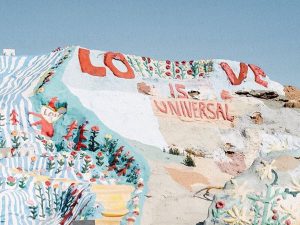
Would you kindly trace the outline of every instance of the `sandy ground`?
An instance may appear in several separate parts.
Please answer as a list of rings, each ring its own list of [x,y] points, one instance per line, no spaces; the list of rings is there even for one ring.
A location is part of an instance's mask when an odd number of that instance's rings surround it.
[[[170,177],[162,164],[153,161],[149,161],[152,175],[148,183],[149,187],[148,197],[144,206],[141,225],[165,225],[169,224],[176,225],[195,225],[204,220],[207,216],[207,209],[212,202],[193,197],[194,193],[178,183]]]
[[[192,225],[201,224],[206,218],[211,201],[206,199],[200,194],[195,195],[195,193],[203,188],[211,186],[221,187],[232,177],[227,174],[223,173],[212,159],[194,158],[196,163],[197,167],[193,168],[187,167],[182,164],[183,156],[176,156],[165,153],[158,149],[153,147],[144,145],[130,140],[130,144],[138,148],[140,152],[148,161],[150,167],[151,175],[148,184],[148,192],[146,195],[146,200],[142,212],[141,225],[166,225],[170,224],[175,225]],[[210,193],[215,193],[215,190]]]

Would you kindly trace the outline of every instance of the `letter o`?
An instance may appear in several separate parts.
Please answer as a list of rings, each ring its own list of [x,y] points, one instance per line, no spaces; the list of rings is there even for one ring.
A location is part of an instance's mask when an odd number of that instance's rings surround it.
[[[108,52],[104,54],[104,64],[112,71],[114,75],[120,78],[131,79],[132,79],[135,77],[133,69],[131,67],[123,54],[120,53]],[[127,71],[126,72],[122,72],[113,64],[113,60],[119,60],[124,64],[127,69]]]

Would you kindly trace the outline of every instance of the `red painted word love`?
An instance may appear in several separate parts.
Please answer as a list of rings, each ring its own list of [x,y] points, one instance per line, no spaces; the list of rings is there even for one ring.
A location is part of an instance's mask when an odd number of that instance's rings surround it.
[[[90,57],[90,50],[86,49],[79,48],[78,55],[81,68],[82,72],[93,76],[97,76],[102,77],[106,76],[106,67],[110,69],[114,75],[120,78],[131,79],[135,78],[134,72],[124,55],[120,53],[106,52],[104,56],[104,62],[105,66],[99,66],[99,67],[92,65]],[[253,72],[255,77],[255,82],[267,88],[268,83],[260,78],[262,77],[266,77],[266,75],[262,69],[255,65],[251,64],[240,63],[240,72],[238,78],[237,76],[226,62],[221,62],[220,65],[225,72],[232,85],[240,85],[247,76],[248,72],[248,65]],[[113,64],[113,60],[118,60],[123,63],[127,70],[125,73],[121,71]]]

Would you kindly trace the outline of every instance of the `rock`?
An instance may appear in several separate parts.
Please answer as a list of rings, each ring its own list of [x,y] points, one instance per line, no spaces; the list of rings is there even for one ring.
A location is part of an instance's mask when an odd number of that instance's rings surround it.
[[[250,117],[254,123],[259,125],[263,123],[263,118],[260,112],[254,112],[252,116],[250,116]]]
[[[200,94],[200,92],[199,91],[191,90],[192,91],[188,91],[189,96],[190,96],[194,99],[198,99],[198,97]]]
[[[226,152],[226,156],[231,160],[228,162],[217,162],[217,164],[221,171],[229,174],[235,176],[243,172],[247,168],[245,162],[245,157],[243,153],[228,151],[230,152]]]
[[[293,86],[286,86],[284,87],[284,91],[286,95],[286,97],[290,100],[300,100],[300,89],[297,88]]]
[[[143,82],[139,83],[137,83],[137,88],[139,93],[142,93],[147,95],[151,95],[151,86],[150,86]]]
[[[284,91],[288,100],[284,105],[284,107],[291,108],[300,108],[300,89],[297,88],[293,86],[285,86]]]
[[[250,91],[239,91],[235,92],[236,94],[241,95],[246,95],[248,97],[254,97],[262,99],[273,99],[278,97],[279,96],[277,92],[273,91],[257,90],[252,90]]]
[[[232,97],[228,91],[224,90],[223,89],[221,93],[221,97],[223,100],[227,100],[232,98]]]
[[[205,153],[204,153],[200,150],[198,150],[190,148],[191,149],[185,149],[185,152],[188,154],[192,155],[196,157],[200,157],[204,158],[205,157]]]
[[[300,108],[300,101],[292,100],[290,100],[284,104],[284,107],[291,108]]]

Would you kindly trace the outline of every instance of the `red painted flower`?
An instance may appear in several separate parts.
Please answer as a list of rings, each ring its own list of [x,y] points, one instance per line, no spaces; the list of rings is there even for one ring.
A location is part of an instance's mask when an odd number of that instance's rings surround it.
[[[77,171],[76,176],[81,177],[82,177],[82,175],[79,171],[78,173]]]
[[[16,179],[12,176],[8,176],[7,179],[7,181],[11,183],[15,183],[16,181]]]
[[[91,161],[91,157],[88,155],[87,155],[84,157],[86,161]]]
[[[290,219],[287,219],[285,222],[286,225],[291,225],[291,223]]]
[[[186,61],[184,61],[180,62],[184,65],[186,64]]]
[[[278,217],[275,213],[272,217],[273,220],[277,220],[278,218]]]
[[[189,64],[191,65],[195,62],[192,60],[188,62],[190,63]]]
[[[166,65],[166,69],[170,69],[171,68],[170,65]]]
[[[149,67],[150,71],[153,71],[153,67],[151,66]]]
[[[187,73],[188,75],[192,75],[193,73],[193,71],[192,70],[188,70]]]
[[[177,61],[175,61],[175,65],[178,66],[179,66],[179,62]]]
[[[181,79],[182,78],[179,74],[178,76],[177,74],[176,79]]]
[[[92,182],[96,182],[96,178],[91,178],[90,181]]]
[[[95,132],[97,132],[101,129],[97,126],[93,126],[92,128],[91,126],[91,130]]]
[[[149,58],[147,58],[148,63],[152,62],[151,61],[151,59]]]
[[[48,159],[49,161],[53,161],[54,160],[54,156],[49,156]]]
[[[77,154],[77,152],[73,151],[71,153],[72,156],[76,156]]]
[[[46,187],[50,187],[51,185],[51,183],[48,179],[46,182],[45,180],[45,185]]]
[[[89,167],[90,169],[94,169],[96,167],[95,164],[91,164]]]
[[[200,78],[202,76],[203,78],[204,74],[205,73],[200,73],[199,76]]]
[[[223,201],[220,201],[216,202],[216,208],[219,209],[223,209],[225,206],[225,202]]]
[[[166,64],[170,65],[171,64],[170,60],[166,60]]]
[[[167,76],[171,76],[171,73],[169,71],[165,73]]]
[[[133,217],[128,217],[127,220],[129,222],[135,222],[135,218]]]
[[[98,157],[102,157],[103,154],[100,150],[97,154]]]
[[[176,69],[175,72],[178,73],[181,71],[178,69]]]
[[[145,61],[146,61],[146,57],[142,57],[142,60]]]

